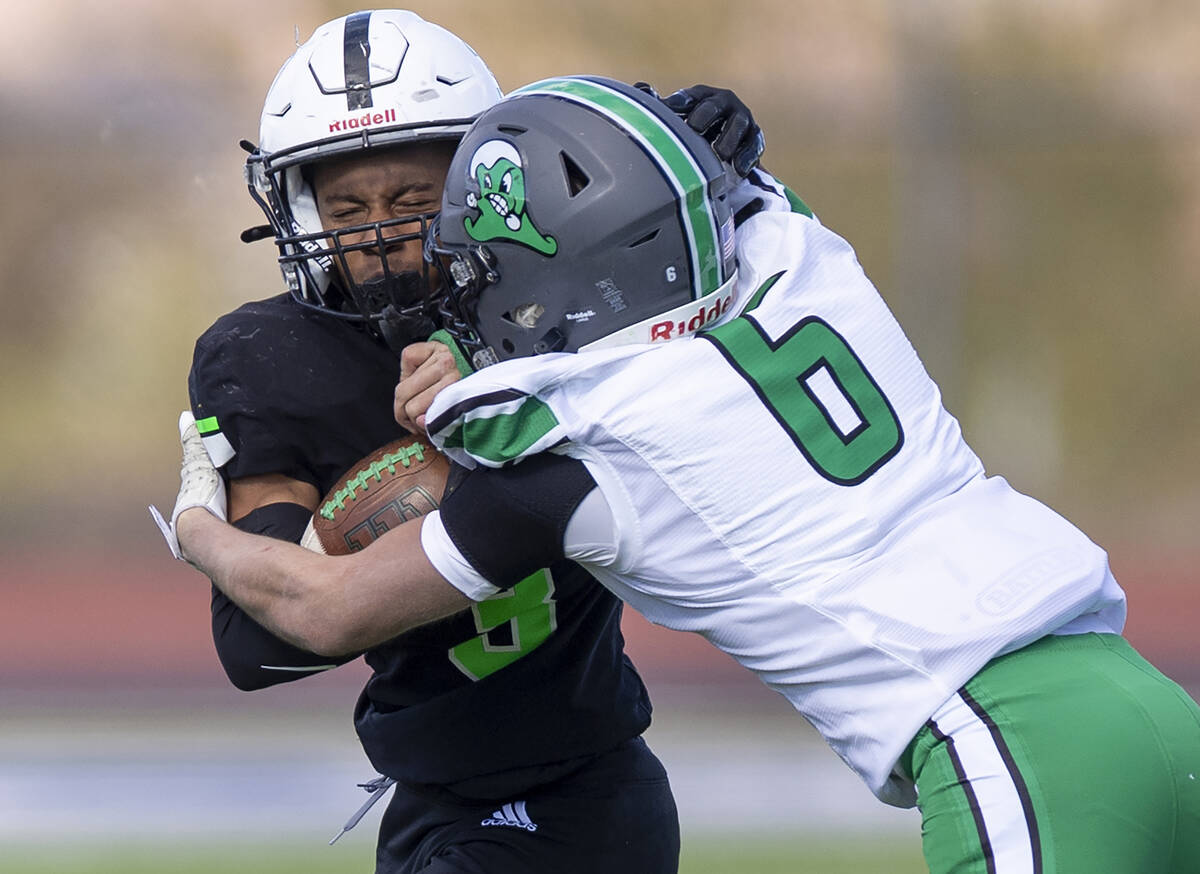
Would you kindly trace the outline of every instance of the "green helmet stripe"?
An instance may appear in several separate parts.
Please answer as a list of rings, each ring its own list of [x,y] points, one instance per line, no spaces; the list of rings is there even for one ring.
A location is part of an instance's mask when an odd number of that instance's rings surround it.
[[[681,216],[689,245],[692,271],[700,286],[693,288],[693,298],[697,299],[717,289],[725,279],[716,219],[708,196],[706,177],[693,156],[668,125],[634,99],[616,90],[595,82],[574,78],[555,78],[534,83],[515,90],[512,95],[539,94],[562,97],[597,111],[616,123],[645,148],[659,166],[682,203]]]

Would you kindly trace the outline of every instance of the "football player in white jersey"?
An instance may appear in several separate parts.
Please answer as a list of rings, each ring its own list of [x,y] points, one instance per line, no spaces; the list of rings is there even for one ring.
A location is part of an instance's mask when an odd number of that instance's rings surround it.
[[[842,240],[769,176],[757,171],[738,185],[687,126],[643,92],[608,79],[570,76],[527,85],[482,114],[464,137],[451,165],[430,257],[446,271],[448,321],[466,377],[457,381],[428,346],[411,349],[396,397],[398,418],[424,423],[436,445],[473,470],[434,513],[400,527],[354,557],[332,559],[253,537],[221,523],[202,446],[193,429],[183,432],[185,479],[172,519],[186,558],[275,633],[317,653],[361,649],[495,595],[553,559],[571,558],[655,623],[701,634],[788,699],[883,802],[922,809],[924,854],[933,872],[1194,872],[1200,869],[1200,707],[1121,638],[1126,602],[1101,549],[1060,515],[984,472],[902,331]]]

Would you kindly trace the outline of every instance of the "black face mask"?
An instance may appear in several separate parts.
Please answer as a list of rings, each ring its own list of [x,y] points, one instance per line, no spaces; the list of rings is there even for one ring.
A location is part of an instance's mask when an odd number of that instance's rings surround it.
[[[397,356],[408,344],[425,340],[438,328],[431,314],[430,291],[425,277],[420,271],[404,271],[367,281],[357,286],[360,309],[372,314],[370,324]]]

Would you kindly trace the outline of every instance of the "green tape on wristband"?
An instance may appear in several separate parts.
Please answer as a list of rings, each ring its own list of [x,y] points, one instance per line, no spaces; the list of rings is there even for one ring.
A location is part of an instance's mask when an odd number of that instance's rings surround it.
[[[196,421],[197,430],[202,436],[216,432],[220,430],[216,416],[211,416],[206,418]]]
[[[441,343],[449,348],[453,357],[460,376],[470,375],[474,370],[454,337],[443,329],[439,329],[429,337],[429,341]]]

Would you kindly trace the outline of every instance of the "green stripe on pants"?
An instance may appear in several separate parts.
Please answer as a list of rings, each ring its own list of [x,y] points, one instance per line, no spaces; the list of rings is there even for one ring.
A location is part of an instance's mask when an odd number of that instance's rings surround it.
[[[923,848],[932,874],[1025,871],[1049,874],[1195,874],[1200,871],[1200,707],[1117,635],[1088,634],[1047,638],[989,663],[964,687],[968,697],[994,725],[1027,794],[1039,858],[1007,869],[996,866],[997,845],[990,865],[978,824],[998,811],[988,809],[989,785],[963,783],[955,766],[954,747],[927,725],[916,737],[904,761],[916,779],[923,822]],[[1014,807],[996,817],[1024,815]],[[972,798],[979,802],[980,811],[972,811]]]

